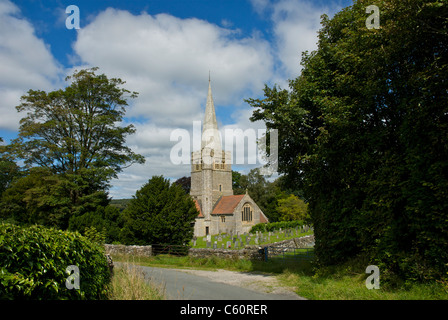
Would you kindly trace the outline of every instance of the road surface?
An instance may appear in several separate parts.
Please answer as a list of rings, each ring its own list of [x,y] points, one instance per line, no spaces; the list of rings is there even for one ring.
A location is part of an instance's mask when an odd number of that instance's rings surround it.
[[[172,269],[149,267],[141,267],[144,273],[146,278],[156,284],[163,287],[168,300],[304,300],[290,289],[281,287],[275,277],[268,275],[240,272],[235,272],[224,270],[213,271]]]

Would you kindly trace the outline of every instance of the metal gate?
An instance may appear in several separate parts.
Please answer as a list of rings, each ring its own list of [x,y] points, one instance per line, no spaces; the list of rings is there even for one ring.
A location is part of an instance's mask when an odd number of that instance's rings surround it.
[[[314,257],[314,247],[306,247],[300,248],[294,247],[272,246],[265,246],[264,249],[265,261],[274,258],[279,259],[283,261],[311,261]]]

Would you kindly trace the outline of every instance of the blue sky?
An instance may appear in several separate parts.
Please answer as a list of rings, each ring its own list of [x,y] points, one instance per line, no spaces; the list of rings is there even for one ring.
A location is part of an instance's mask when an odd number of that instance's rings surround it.
[[[253,110],[243,99],[262,97],[264,84],[287,87],[287,81],[300,75],[300,57],[302,51],[316,49],[317,35],[321,14],[325,13],[330,16],[351,4],[351,0],[306,1],[302,0],[168,0],[139,1],[99,0],[85,1],[45,0],[0,0],[0,136],[7,142],[17,136],[20,117],[14,107],[20,103],[20,97],[30,89],[55,90],[65,86],[64,78],[77,69],[96,66],[109,77],[119,77],[127,82],[124,88],[139,92],[139,98],[130,101],[124,124],[133,123],[138,133],[127,138],[127,144],[136,152],[146,156],[145,165],[134,165],[120,173],[118,179],[113,180],[109,195],[115,198],[130,198],[152,175],[162,175],[173,180],[190,174],[190,165],[174,165],[170,159],[170,152],[176,142],[170,141],[170,134],[177,129],[184,129],[192,133],[193,121],[202,121],[204,112],[210,71],[215,105],[220,131],[227,128],[256,129],[264,128],[263,123],[252,123],[248,120]],[[67,29],[65,23],[70,14],[65,12],[68,5],[76,5],[80,11],[80,29]],[[256,165],[233,166],[238,171],[246,173]]]

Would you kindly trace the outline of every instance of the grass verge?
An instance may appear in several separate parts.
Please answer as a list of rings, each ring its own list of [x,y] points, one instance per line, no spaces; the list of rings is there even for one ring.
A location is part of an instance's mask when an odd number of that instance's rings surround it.
[[[114,267],[114,274],[111,282],[109,286],[109,300],[165,300],[165,289],[148,281],[140,269],[128,263],[125,263]]]
[[[166,255],[161,255],[154,257],[135,257],[134,264],[157,267],[180,268],[186,269],[190,268],[208,270],[226,269],[232,271],[265,273],[275,275],[285,287],[291,286],[299,296],[314,300],[448,300],[448,283],[408,283],[399,287],[390,287],[380,282],[380,289],[367,289],[365,284],[366,278],[370,275],[365,273],[366,266],[359,261],[351,261],[339,266],[318,269],[314,266],[312,261],[294,261],[272,258],[268,262],[234,259],[225,259],[214,257],[206,258],[178,257]],[[122,261],[127,257],[114,257],[114,261]]]

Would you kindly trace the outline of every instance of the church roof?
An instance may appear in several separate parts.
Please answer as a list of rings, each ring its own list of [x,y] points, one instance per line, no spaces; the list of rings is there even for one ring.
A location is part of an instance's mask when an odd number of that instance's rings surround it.
[[[219,202],[218,202],[213,210],[212,214],[233,214],[234,210],[244,196],[245,195],[232,195],[228,196],[223,196]]]
[[[269,221],[267,217],[265,216],[263,212],[260,212],[260,223],[268,223]]]
[[[203,218],[204,217],[202,213],[201,206],[202,205],[200,205],[198,200],[194,199],[195,204],[196,208],[197,209],[199,213],[197,217]]]

